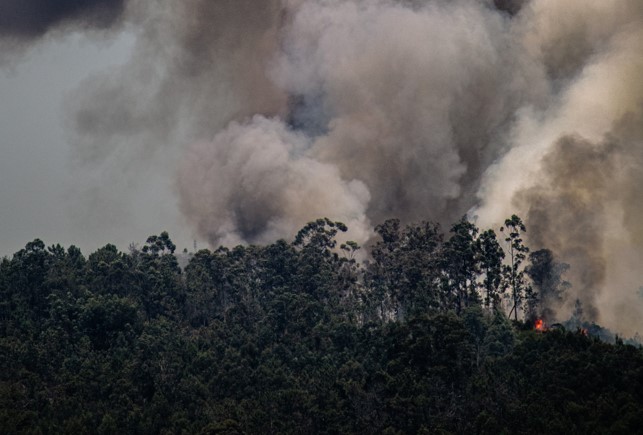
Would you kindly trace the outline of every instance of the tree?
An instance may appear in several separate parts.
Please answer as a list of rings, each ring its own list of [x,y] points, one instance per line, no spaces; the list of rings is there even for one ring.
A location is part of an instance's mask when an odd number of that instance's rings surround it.
[[[165,254],[173,254],[176,248],[175,244],[170,240],[168,232],[164,231],[158,236],[155,235],[151,236],[146,240],[146,243],[142,250],[143,253],[148,253],[159,256]]]
[[[324,256],[331,256],[331,250],[335,247],[337,242],[334,238],[338,231],[347,232],[347,226],[340,222],[334,222],[327,218],[320,218],[305,225],[297,234],[293,243],[293,246],[307,252],[313,251]]]
[[[479,257],[480,271],[484,275],[484,279],[480,286],[484,295],[484,303],[488,308],[497,307],[502,289],[502,263],[505,257],[505,253],[501,247],[493,230],[487,230],[481,234],[477,241],[477,249]]]
[[[452,237],[444,244],[442,251],[442,268],[444,272],[443,283],[445,293],[451,293],[457,315],[460,314],[462,309],[477,299],[476,286],[476,277],[479,271],[479,264],[478,245],[475,240],[479,230],[476,226],[467,220],[465,216],[451,228]]]
[[[360,246],[354,241],[347,241],[346,243],[339,245],[344,254],[344,258],[340,258],[340,265],[337,271],[337,285],[339,285],[341,309],[343,317],[349,319],[353,322],[357,321],[363,323],[364,317],[360,314],[361,308],[362,298],[364,294],[362,282],[363,269],[356,259],[357,252],[360,250]]]
[[[296,236],[293,245],[298,252],[297,272],[295,278],[297,287],[301,290],[327,305],[338,309],[342,291],[338,287],[339,271],[343,263],[335,249],[337,244],[335,237],[338,232],[347,232],[346,224],[332,221],[326,217],[309,223],[300,230]]]
[[[425,221],[418,224],[411,224],[401,229],[398,219],[391,219],[374,228],[381,238],[372,249],[373,262],[367,266],[366,283],[371,289],[369,306],[376,309],[375,315],[382,320],[393,319],[402,320],[408,315],[414,315],[449,305],[448,299],[439,293],[442,235],[439,225]]]
[[[525,268],[525,272],[529,277],[534,285],[538,295],[540,315],[546,319],[552,319],[554,315],[553,307],[562,304],[564,292],[572,285],[561,277],[569,268],[569,264],[556,262],[553,253],[547,249],[543,249],[529,253],[529,260],[530,264]]]
[[[582,303],[578,297],[575,301],[574,308],[571,318],[569,322],[573,328],[581,328],[585,321],[584,311]]]
[[[24,309],[38,315],[44,314],[47,310],[48,303],[47,299],[51,290],[47,285],[47,275],[50,267],[51,255],[45,247],[44,241],[36,239],[26,244],[25,248],[17,252],[9,262],[4,265],[7,274],[6,287],[2,295],[4,301],[11,301],[7,308],[9,312],[15,311],[20,312]]]
[[[529,250],[523,243],[522,234],[526,232],[526,227],[520,218],[516,215],[512,215],[511,218],[505,220],[505,225],[499,229],[504,233],[506,228],[507,234],[505,240],[508,244],[509,260],[509,264],[504,267],[503,273],[507,286],[511,289],[512,297],[512,309],[510,310],[509,317],[514,313],[514,320],[517,320],[517,313],[526,292],[529,293],[528,284],[524,277],[524,271],[520,268]]]
[[[112,294],[121,296],[130,295],[135,295],[138,293],[139,283],[135,273],[132,257],[119,251],[115,245],[108,244],[89,255],[86,265],[86,273],[85,273],[87,285],[91,292],[97,294]]]
[[[367,290],[365,307],[367,320],[385,320],[390,312],[394,310],[392,299],[395,284],[402,281],[403,270],[396,261],[401,244],[401,237],[400,221],[396,219],[390,219],[375,227],[375,232],[382,238],[371,248],[371,254],[374,262],[368,264],[365,277]]]
[[[139,296],[149,318],[161,315],[170,316],[179,316],[179,308],[183,303],[185,294],[180,284],[181,270],[174,252],[176,248],[174,244],[170,239],[168,233],[164,231],[158,236],[154,235],[149,237],[141,251],[136,266],[136,271],[141,280],[141,292]]]

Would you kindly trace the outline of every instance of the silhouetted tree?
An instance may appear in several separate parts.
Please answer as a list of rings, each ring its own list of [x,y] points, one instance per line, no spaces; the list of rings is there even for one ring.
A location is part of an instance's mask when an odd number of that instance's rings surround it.
[[[547,249],[543,249],[529,253],[529,265],[525,267],[525,272],[531,280],[534,286],[538,296],[540,315],[547,319],[553,319],[554,313],[553,307],[559,306],[562,302],[565,291],[570,287],[570,283],[564,280],[562,276],[569,268],[568,264],[555,261],[553,253]]]
[[[533,297],[529,286],[524,277],[524,272],[521,267],[529,250],[523,243],[522,234],[526,232],[526,228],[521,219],[517,215],[512,215],[511,218],[505,220],[505,226],[500,228],[501,233],[506,231],[505,241],[508,245],[508,256],[509,264],[504,267],[503,274],[508,287],[511,291],[512,305],[509,316],[513,313],[515,321],[517,319],[518,311],[527,292],[532,300]]]
[[[504,290],[502,276],[502,263],[505,257],[505,254],[500,245],[493,230],[488,230],[481,233],[477,241],[477,249],[479,257],[480,271],[484,277],[480,287],[483,292],[485,305],[489,308],[497,308],[502,294]]]

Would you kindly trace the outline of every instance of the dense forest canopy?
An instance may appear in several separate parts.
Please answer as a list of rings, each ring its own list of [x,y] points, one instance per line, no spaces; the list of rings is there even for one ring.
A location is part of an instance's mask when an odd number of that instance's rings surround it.
[[[510,217],[500,232],[482,231],[463,217],[446,234],[432,222],[403,225],[393,218],[376,227],[378,238],[369,249],[368,261],[357,261],[360,248],[355,242],[337,243],[337,236],[346,225],[322,218],[303,227],[292,242],[281,240],[265,246],[241,246],[193,252],[184,268],[179,266],[174,244],[165,231],[126,253],[109,244],[86,257],[76,247],[47,246],[37,239],[0,264],[0,425],[5,433],[592,433],[634,433],[643,426],[643,351],[617,337],[611,344],[597,338],[602,328],[587,323],[580,303],[566,324],[555,324],[556,309],[570,285],[564,275],[569,266],[557,261],[549,250],[530,252],[521,239],[526,229],[519,216]]]

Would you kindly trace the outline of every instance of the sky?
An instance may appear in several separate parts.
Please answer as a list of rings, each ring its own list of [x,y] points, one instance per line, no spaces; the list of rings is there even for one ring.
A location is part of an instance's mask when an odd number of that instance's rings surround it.
[[[89,253],[108,243],[116,244],[120,249],[127,249],[130,243],[143,243],[147,236],[166,230],[181,234],[175,196],[167,177],[148,177],[148,182],[143,181],[124,187],[117,183],[102,183],[91,188],[101,190],[101,197],[124,196],[133,200],[114,201],[115,211],[103,204],[99,204],[83,189],[87,182],[88,169],[77,163],[70,141],[68,113],[65,109],[70,97],[83,81],[95,74],[123,64],[132,56],[134,37],[124,31],[105,39],[99,39],[79,32],[59,38],[47,39],[30,48],[8,67],[0,68],[0,223],[0,256],[8,256],[24,247],[27,242],[40,238],[48,245],[58,243],[64,246],[75,245]],[[180,249],[193,247],[189,232],[181,241]],[[97,207],[103,210],[104,217],[97,216],[93,211]],[[140,207],[131,205],[134,200]]]

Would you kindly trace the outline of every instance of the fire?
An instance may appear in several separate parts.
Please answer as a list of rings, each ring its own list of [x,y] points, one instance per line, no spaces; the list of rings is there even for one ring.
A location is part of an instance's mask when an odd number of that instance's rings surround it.
[[[545,329],[545,325],[542,319],[537,319],[534,324],[535,329],[538,331],[544,331]]]

